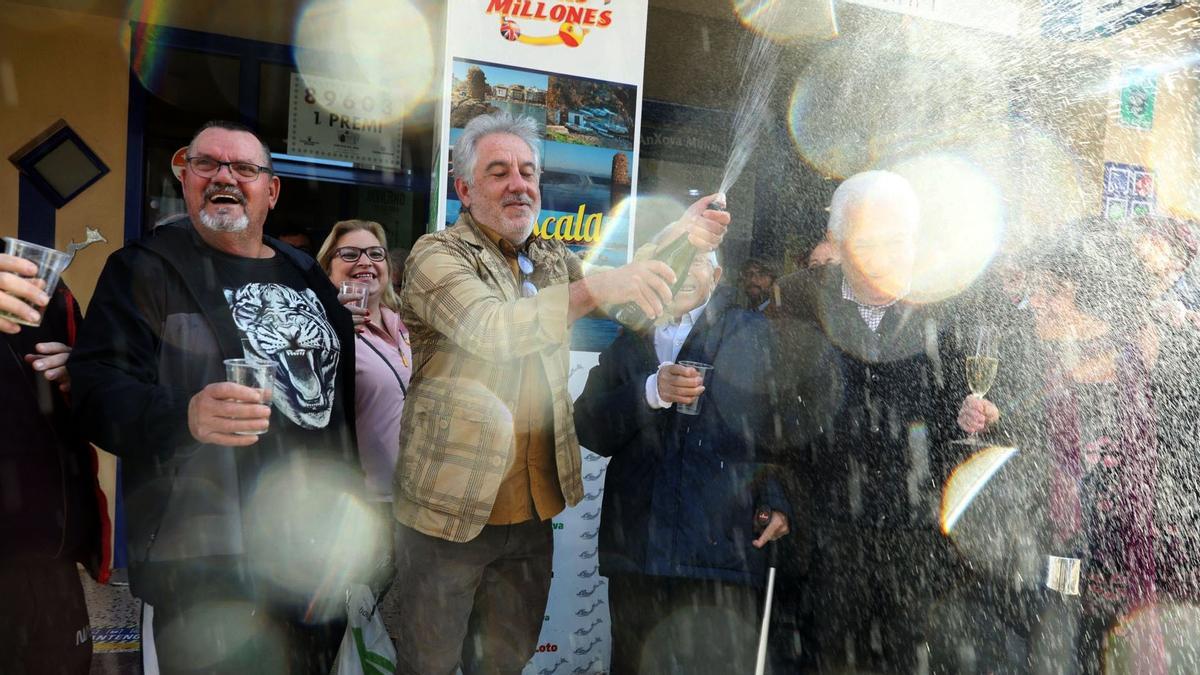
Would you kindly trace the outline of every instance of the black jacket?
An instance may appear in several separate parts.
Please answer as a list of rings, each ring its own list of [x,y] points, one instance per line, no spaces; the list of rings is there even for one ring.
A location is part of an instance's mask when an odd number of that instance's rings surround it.
[[[799,272],[779,280],[781,303],[774,313],[780,347],[780,369],[783,380],[781,399],[789,404],[787,420],[795,475],[804,480],[802,489],[811,508],[814,527],[855,527],[896,530],[936,528],[942,484],[959,461],[969,453],[947,443],[961,434],[955,422],[958,408],[966,394],[962,358],[957,355],[938,309],[900,302],[888,309],[877,331],[870,330],[854,302],[842,298],[842,272],[838,266]]]
[[[283,546],[283,538],[244,536],[245,552],[238,540],[255,525],[249,519],[273,514],[244,512],[265,467],[303,455],[311,459],[357,466],[354,442],[354,345],[351,315],[338,303],[336,290],[313,259],[270,237],[263,239],[298,270],[321,303],[340,343],[341,353],[334,380],[343,415],[305,437],[304,447],[286,448],[261,443],[242,449],[196,443],[188,428],[187,411],[190,398],[208,384],[225,380],[223,359],[243,357],[241,341],[215,271],[214,254],[190,225],[161,227],[151,237],[128,245],[110,256],[98,282],[78,344],[69,365],[73,381],[75,410],[81,427],[97,445],[122,458],[122,490],[127,518],[132,592],[152,604],[192,589],[203,592],[205,583],[192,583],[193,579],[230,576],[214,582],[244,586],[248,549]]]
[[[765,570],[765,552],[752,547],[756,507],[792,513],[762,453],[771,419],[771,339],[769,325],[762,315],[732,306],[733,291],[722,286],[714,294],[680,350],[677,361],[690,360],[714,365],[698,417],[681,414],[673,408],[654,410],[646,403],[645,382],[659,368],[652,335],[624,331],[602,354],[575,406],[575,425],[583,446],[610,459],[607,470],[599,536],[600,572],[607,576],[625,573],[730,581],[745,584],[760,584]]]
[[[72,330],[81,320],[80,310],[65,285],[61,283],[45,312],[41,327],[24,327],[17,335],[0,335],[0,427],[4,436],[0,444],[0,557],[26,556],[78,561],[97,574],[100,557],[100,535],[98,495],[93,452],[76,431],[66,397],[23,359],[39,342],[73,342]]]

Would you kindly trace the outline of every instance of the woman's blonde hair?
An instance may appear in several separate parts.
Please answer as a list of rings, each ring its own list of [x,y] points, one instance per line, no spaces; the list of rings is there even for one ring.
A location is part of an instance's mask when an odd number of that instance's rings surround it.
[[[342,237],[350,232],[358,230],[366,231],[374,235],[386,251],[388,247],[386,236],[383,228],[378,222],[356,219],[337,221],[323,243],[317,255],[317,261],[325,272],[329,274],[331,270],[331,265],[338,242]],[[383,285],[380,301],[383,305],[394,311],[400,311],[400,301],[391,282],[395,273],[389,255],[384,261],[388,270],[388,283]]]

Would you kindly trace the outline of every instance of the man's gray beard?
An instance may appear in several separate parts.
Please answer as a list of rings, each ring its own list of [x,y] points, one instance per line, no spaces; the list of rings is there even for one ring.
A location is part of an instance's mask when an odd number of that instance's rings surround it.
[[[512,225],[502,219],[498,226],[487,225],[507,240],[512,241],[524,242],[532,233],[538,220],[539,212],[534,212],[527,223],[518,228]]]
[[[514,236],[514,238],[521,242],[527,240],[532,233],[536,222],[536,215],[530,221],[527,226],[518,231],[514,231],[513,234],[518,236]]]
[[[215,216],[201,209],[199,216],[202,225],[208,229],[215,232],[224,232],[235,233],[245,231],[248,227],[249,222],[248,215],[243,212],[239,217],[229,217]]]

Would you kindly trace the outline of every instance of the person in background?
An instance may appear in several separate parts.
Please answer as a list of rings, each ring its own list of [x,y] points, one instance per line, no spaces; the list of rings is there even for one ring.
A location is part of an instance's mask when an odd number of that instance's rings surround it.
[[[401,419],[412,371],[412,354],[408,331],[398,315],[400,303],[392,285],[385,232],[379,223],[362,220],[347,220],[336,223],[319,250],[317,260],[335,285],[351,279],[368,285],[366,308],[349,307],[356,321],[355,414],[360,462],[365,475],[368,498],[381,504],[386,523],[391,521],[392,480],[398,456]],[[391,583],[391,528],[387,528],[387,557],[381,561],[379,573],[374,576],[372,585],[390,633],[395,637],[397,629],[391,620],[390,595],[383,593]]]
[[[830,238],[828,231],[816,244],[810,252],[806,260],[806,268],[818,267],[828,265],[836,265],[840,263],[841,259],[839,248],[831,238]]]
[[[1199,251],[1196,222],[1165,216],[1156,215],[1132,218],[1123,232],[1127,240],[1131,239],[1146,280],[1147,291],[1151,299],[1151,317],[1159,337],[1159,345],[1151,379],[1152,393],[1157,406],[1158,450],[1158,470],[1156,476],[1156,585],[1160,594],[1172,602],[1194,604],[1200,600],[1200,471],[1195,460],[1195,449],[1200,447],[1200,399],[1193,390],[1200,378],[1200,312],[1187,308],[1195,303],[1186,273],[1193,267]]]
[[[1056,235],[1058,240],[1025,259],[1023,265],[1034,324],[1028,348],[1013,368],[1025,381],[1015,395],[997,401],[1003,415],[988,421],[964,404],[958,421],[963,430],[1004,436],[1042,470],[1025,473],[1042,476],[1039,487],[1026,491],[1039,500],[1022,499],[1013,510],[1044,512],[1033,557],[1041,561],[1049,555],[1080,562],[1079,571],[1068,580],[1077,587],[1078,600],[1051,595],[1030,638],[1031,664],[1082,673],[1100,673],[1117,666],[1122,672],[1166,673],[1172,657],[1171,639],[1177,630],[1162,607],[1171,604],[1193,604],[1200,598],[1197,500],[1200,496],[1200,475],[1193,456],[1200,436],[1194,424],[1200,413],[1193,390],[1199,352],[1193,326],[1173,324],[1155,304],[1184,266],[1139,252],[1138,240],[1172,223],[1151,217],[1128,229],[1114,229],[1114,223],[1097,217],[1073,224]]]
[[[35,310],[43,314],[40,327],[26,327],[0,317],[0,368],[0,423],[5,439],[0,448],[0,672],[36,675],[87,675],[93,650],[88,611],[76,563],[82,563],[96,577],[100,566],[100,511],[93,450],[78,434],[69,411],[70,382],[64,366],[82,316],[70,290],[61,282],[51,298],[27,279],[37,272],[31,262],[0,253],[0,309],[33,320]]]
[[[615,675],[638,673],[752,673],[760,608],[757,593],[765,578],[765,544],[787,534],[790,509],[765,460],[761,442],[769,436],[773,374],[770,323],[758,312],[736,306],[736,289],[717,285],[722,274],[715,252],[696,254],[687,279],[673,299],[662,322],[644,334],[625,330],[601,354],[576,405],[575,419],[581,445],[611,459],[605,479],[599,543],[599,572],[608,578],[613,644],[611,672]],[[695,361],[715,366],[707,381],[681,361]],[[700,399],[699,416],[677,412],[675,404],[690,404]],[[755,522],[760,510],[769,518],[765,523]]]
[[[400,596],[401,634],[397,642],[398,672],[407,675],[451,675],[461,666],[463,673],[519,673],[534,653],[549,592],[553,554],[552,517],[583,499],[582,462],[567,389],[571,324],[601,308],[635,301],[649,317],[659,317],[671,297],[672,269],[660,261],[641,261],[584,276],[583,261],[559,240],[535,236],[532,229],[540,211],[541,142],[534,119],[493,112],[470,120],[454,147],[454,186],[464,207],[453,227],[420,237],[407,264],[401,316],[413,334],[414,372],[401,428],[400,453],[394,482],[397,582],[391,592]],[[705,210],[709,195],[686,211],[689,241],[707,251],[716,247],[725,233],[729,214]]]
[[[1165,216],[1150,215],[1132,218],[1121,231],[1131,241],[1133,249],[1141,263],[1152,275],[1151,293],[1157,318],[1167,326],[1200,328],[1200,313],[1195,310],[1196,301],[1187,274],[1200,249],[1194,223]]]
[[[309,256],[314,256],[315,250],[313,240],[307,229],[293,223],[285,223],[276,229],[274,236],[279,240],[291,245]]]
[[[766,310],[770,306],[773,286],[778,275],[774,267],[764,259],[758,258],[749,258],[743,265],[740,276],[741,290],[745,297],[745,308],[761,312]]]
[[[336,223],[318,252],[317,260],[336,286],[345,281],[358,281],[368,285],[366,308],[348,306],[355,320],[357,336],[355,409],[360,461],[364,470],[368,492],[373,499],[391,503],[392,478],[397,460],[400,422],[412,369],[412,355],[408,331],[398,315],[400,302],[392,287],[385,232],[379,223],[362,220],[347,220]]]

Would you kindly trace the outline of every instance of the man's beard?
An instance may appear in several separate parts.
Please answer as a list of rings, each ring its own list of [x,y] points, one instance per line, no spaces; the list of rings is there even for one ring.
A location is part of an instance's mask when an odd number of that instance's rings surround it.
[[[499,232],[506,239],[518,241],[524,241],[529,238],[533,231],[536,218],[536,215],[530,218],[528,222],[521,224],[512,224],[504,222],[502,226],[508,232]]]
[[[204,204],[199,212],[199,218],[203,226],[212,231],[234,233],[245,231],[248,227],[249,219],[245,211],[246,201],[244,194],[238,186],[213,182],[208,185],[203,194]],[[233,198],[242,206],[241,216],[225,215],[214,215],[207,212],[203,207],[209,203],[211,198],[219,193]]]
[[[530,208],[531,213],[527,221],[516,223],[509,222],[501,217],[501,226],[508,232],[500,232],[507,239],[524,242],[532,233],[538,216],[538,212],[533,200],[524,195],[505,198],[501,204],[501,215],[505,206],[516,204],[521,204]]]
[[[539,214],[540,210],[533,200],[524,196],[507,198],[500,203],[499,207],[481,208],[476,212],[468,206],[463,206],[462,210],[469,214],[478,223],[488,228],[508,241],[524,242],[533,233]],[[504,216],[504,207],[511,204],[523,204],[530,207],[531,212],[528,220],[515,224]],[[486,222],[493,219],[495,222]]]
[[[215,232],[220,232],[235,233],[244,231],[248,228],[249,220],[248,216],[243,211],[239,216],[227,215],[214,215],[202,209],[199,214],[199,218],[202,225],[208,229]]]

